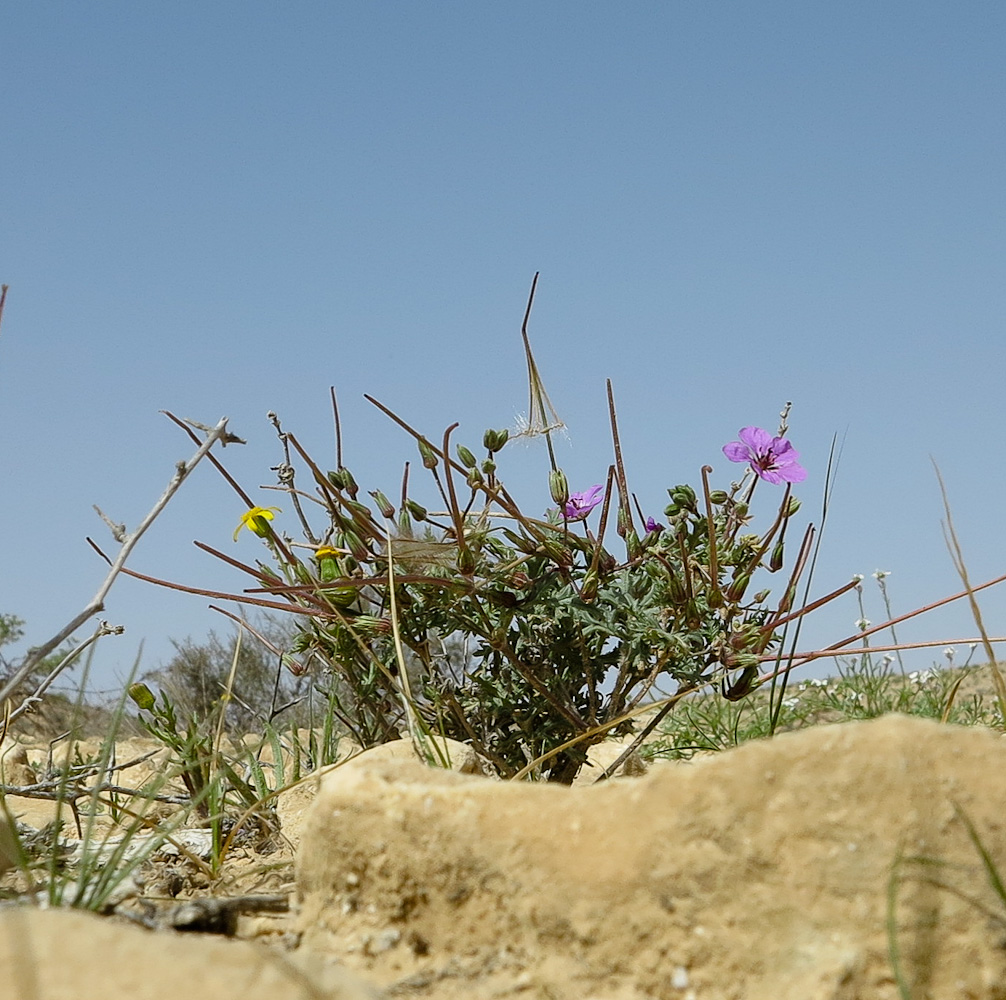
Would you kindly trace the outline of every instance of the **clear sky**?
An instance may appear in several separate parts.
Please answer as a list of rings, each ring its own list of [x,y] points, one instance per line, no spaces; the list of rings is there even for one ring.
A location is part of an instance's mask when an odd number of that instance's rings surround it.
[[[661,511],[667,486],[696,479],[707,461],[721,486],[737,473],[719,451],[747,423],[774,428],[781,404],[792,399],[791,437],[810,473],[798,492],[816,518],[832,435],[845,441],[814,593],[884,568],[899,612],[959,590],[940,532],[941,504],[930,456],[944,474],[974,580],[1006,573],[1006,464],[1002,460],[1006,235],[1006,8],[999,2],[473,2],[76,4],[10,4],[0,27],[0,279],[11,286],[0,341],[0,413],[4,518],[0,610],[21,615],[38,643],[84,606],[105,574],[84,536],[113,545],[90,505],[135,526],[191,447],[159,409],[211,423],[225,414],[248,445],[221,454],[246,489],[273,482],[280,453],[266,413],[274,409],[328,468],[335,464],[328,386],[340,394],[348,464],[363,487],[394,493],[413,444],[362,398],[369,391],[434,438],[459,419],[455,440],[477,447],[485,426],[508,426],[527,404],[519,326],[533,272],[542,272],[530,331],[542,376],[571,437],[558,454],[575,488],[601,481],[610,458],[603,379],[613,379],[630,484],[647,510]],[[134,569],[197,586],[232,590],[247,581],[191,545],[196,538],[250,561],[261,553],[253,536],[230,541],[242,504],[210,466],[201,467],[134,554]],[[229,627],[205,600],[122,579],[104,615],[128,631],[100,648],[101,677],[123,676],[145,641],[142,667],[153,668],[170,654],[170,639]],[[504,451],[502,467],[529,506],[548,506],[545,451],[531,447]],[[821,644],[852,632],[860,612],[851,597],[805,632]],[[973,635],[964,607],[901,631],[917,639]],[[1006,633],[1006,596],[995,589],[983,601],[992,634]],[[869,618],[883,618],[871,585]]]

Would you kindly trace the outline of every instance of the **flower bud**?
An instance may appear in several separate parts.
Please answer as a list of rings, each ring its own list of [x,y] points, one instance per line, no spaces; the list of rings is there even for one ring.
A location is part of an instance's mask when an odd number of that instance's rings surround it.
[[[462,445],[458,445],[456,449],[457,453],[462,465],[468,469],[474,468],[478,463],[474,455],[469,449]]]
[[[472,467],[467,471],[466,481],[469,487],[473,490],[480,486],[484,483],[483,475],[477,467]]]
[[[475,569],[476,563],[476,559],[475,555],[470,548],[466,547],[459,550],[457,560],[457,568],[463,575],[468,576],[472,575]]]
[[[431,470],[436,468],[438,464],[438,459],[431,446],[425,439],[421,438],[418,441],[418,446],[424,467]]]
[[[687,598],[687,593],[681,581],[676,577],[672,577],[668,583],[668,593],[673,604],[678,605],[682,604]]]
[[[569,491],[567,479],[564,473],[559,469],[555,469],[550,472],[549,479],[550,494],[554,502],[563,508],[569,499]]]
[[[632,526],[631,517],[628,511],[625,507],[620,506],[618,510],[617,519],[617,534],[625,540],[627,537],[628,533],[632,531]]]
[[[518,570],[510,575],[507,581],[507,585],[514,589],[519,590],[529,589],[534,584],[531,579],[524,571]]]
[[[373,497],[378,508],[383,517],[390,519],[394,517],[395,509],[384,493],[378,490],[370,491],[370,495]]]
[[[715,505],[721,505],[729,499],[728,494],[722,490],[714,490],[710,492],[709,497],[710,502]]]
[[[487,451],[491,453],[500,451],[507,442],[509,435],[508,429],[496,430],[489,429],[484,433],[483,444]]]
[[[744,572],[735,575],[728,588],[725,594],[726,600],[732,604],[738,604],[743,598],[750,581],[750,574]]]
[[[342,540],[345,547],[349,549],[355,559],[361,563],[367,562],[371,557],[371,553],[357,533],[354,530],[346,528],[342,533]]]
[[[362,614],[354,617],[351,621],[353,628],[357,630],[361,636],[365,637],[391,633],[392,629],[390,619],[364,614]]]
[[[783,566],[784,556],[784,544],[782,538],[774,545],[770,559],[769,568],[770,572],[776,572]]]
[[[551,559],[557,564],[561,566],[568,566],[572,564],[572,554],[558,540],[552,537],[545,537],[539,544],[539,550],[544,552]]]
[[[355,602],[358,596],[358,590],[354,587],[348,586],[346,587],[337,587],[329,589],[325,589],[323,593],[326,599],[333,605],[341,609],[346,609]]]
[[[504,527],[503,533],[514,547],[525,554],[537,554],[538,550],[536,541]]]
[[[341,466],[337,471],[328,471],[328,477],[331,483],[340,489],[344,490],[354,497],[358,491],[358,487],[352,474],[348,468]]]
[[[634,560],[642,554],[643,549],[637,533],[630,527],[625,533],[624,539],[629,560]]]
[[[798,498],[791,496],[789,499],[786,511],[784,516],[787,517],[793,516],[801,507],[801,502]]]
[[[322,546],[315,551],[314,556],[318,566],[319,579],[325,583],[330,582],[340,576],[340,568],[337,560],[340,553],[334,548],[327,546]]]
[[[586,603],[592,603],[597,595],[599,584],[599,578],[597,573],[592,569],[588,569],[583,579],[580,590],[580,598]]]
[[[141,710],[151,710],[154,706],[156,701],[155,697],[148,687],[140,681],[130,685],[128,689],[129,696]]]
[[[497,466],[495,462],[490,459],[487,459],[482,462],[481,471],[487,475],[491,475],[495,473]]]
[[[405,505],[412,517],[418,521],[422,521],[426,520],[428,513],[427,509],[411,499],[405,499]]]
[[[756,593],[753,598],[753,604],[761,604],[767,599],[771,592],[770,589],[766,588]]]
[[[696,497],[695,492],[689,485],[679,485],[668,491],[672,500],[677,505],[693,511],[696,507]]]

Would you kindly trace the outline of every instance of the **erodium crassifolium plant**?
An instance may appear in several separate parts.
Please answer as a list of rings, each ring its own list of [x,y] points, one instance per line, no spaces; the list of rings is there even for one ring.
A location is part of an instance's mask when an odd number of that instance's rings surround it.
[[[365,505],[351,472],[345,466],[324,474],[308,460],[316,484],[313,498],[326,523],[320,531],[306,525],[310,555],[302,559],[291,540],[277,531],[276,509],[251,507],[241,521],[268,546],[272,558],[255,569],[261,588],[309,613],[293,652],[314,654],[326,666],[335,712],[364,745],[391,740],[413,726],[470,743],[506,777],[574,737],[584,738],[544,763],[540,771],[551,780],[570,781],[582,764],[585,748],[608,734],[632,729],[627,714],[669,681],[685,688],[719,682],[726,697],[740,698],[751,688],[763,660],[779,643],[778,627],[794,610],[798,571],[784,578],[781,597],[770,607],[768,588],[750,595],[754,577],[782,571],[786,528],[799,506],[789,489],[806,476],[788,439],[748,426],[723,451],[731,461],[747,463],[747,473],[727,490],[709,489],[706,466],[699,491],[686,484],[672,487],[662,520],[636,511],[616,461],[604,483],[571,493],[559,467],[548,476],[553,507],[531,515],[519,509],[500,478],[497,459],[508,440],[507,431],[486,431],[481,459],[465,446],[449,451],[449,429],[440,448],[415,433],[421,461],[434,480],[445,511],[432,513],[409,496],[407,478],[397,505],[377,490]],[[778,511],[766,531],[751,531],[751,494],[762,481],[782,489]],[[619,539],[618,553],[605,540],[612,521]]]
[[[325,472],[271,414],[286,454],[278,475],[305,542],[294,542],[277,507],[259,507],[235,484],[247,507],[240,523],[263,540],[270,559],[244,568],[257,580],[257,602],[289,608],[306,622],[290,652],[296,669],[319,669],[331,712],[362,745],[436,733],[469,743],[506,778],[532,770],[551,781],[572,782],[592,742],[633,730],[632,712],[672,686],[679,692],[716,684],[726,698],[740,699],[757,684],[759,665],[779,654],[783,628],[808,609],[797,608],[797,587],[812,550],[812,527],[797,540],[790,571],[783,572],[787,531],[800,505],[790,490],[806,476],[787,437],[788,404],[777,434],[747,426],[722,452],[747,469],[724,489],[710,488],[711,466],[702,467],[700,486],[675,485],[662,512],[644,512],[626,483],[610,382],[608,396],[614,455],[603,482],[572,491],[555,459],[551,435],[562,426],[544,390],[527,338],[525,314],[524,341],[530,384],[530,410],[518,433],[545,438],[551,470],[534,511],[521,510],[503,481],[498,461],[512,434],[503,429],[484,432],[481,454],[451,440],[455,423],[437,445],[372,397],[367,397],[413,438],[440,511],[423,506],[410,491],[408,462],[396,503],[378,489],[364,495],[343,460],[337,408],[337,469]],[[766,527],[755,530],[750,505],[759,485],[779,491],[778,506]],[[312,489],[298,488],[296,462],[310,475]]]

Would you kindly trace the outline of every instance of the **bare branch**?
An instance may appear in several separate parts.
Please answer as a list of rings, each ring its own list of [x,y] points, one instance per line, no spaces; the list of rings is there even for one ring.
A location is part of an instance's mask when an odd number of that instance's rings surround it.
[[[195,454],[186,462],[179,462],[172,478],[164,492],[134,531],[126,536],[108,574],[89,604],[65,626],[43,644],[33,649],[26,657],[22,665],[0,689],[0,705],[4,702],[47,656],[96,614],[103,610],[106,597],[113,584],[123,569],[126,561],[137,543],[175,494],[188,476],[216,442],[234,438],[227,432],[227,418],[222,418],[215,427],[211,429]]]

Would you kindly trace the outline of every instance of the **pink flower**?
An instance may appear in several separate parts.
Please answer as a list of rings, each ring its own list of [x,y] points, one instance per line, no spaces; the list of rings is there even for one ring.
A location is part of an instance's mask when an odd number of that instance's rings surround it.
[[[766,430],[756,427],[744,427],[739,432],[739,439],[724,446],[723,452],[728,459],[734,462],[748,462],[759,477],[774,484],[802,482],[806,477],[806,471],[798,462],[799,455],[786,438],[772,437]]]
[[[563,511],[565,519],[569,521],[584,520],[591,511],[603,501],[603,486],[599,484],[591,487],[588,491],[570,494]]]

